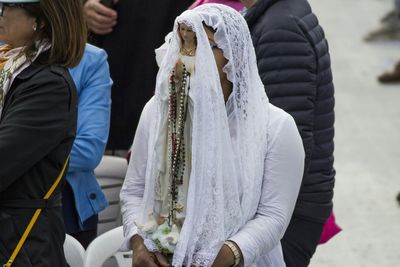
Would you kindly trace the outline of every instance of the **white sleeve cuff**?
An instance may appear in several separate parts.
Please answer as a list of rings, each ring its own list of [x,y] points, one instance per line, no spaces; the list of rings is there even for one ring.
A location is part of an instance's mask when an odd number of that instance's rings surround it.
[[[138,233],[137,229],[136,227],[132,227],[129,229],[125,229],[125,226],[124,228],[124,240],[120,249],[120,251],[128,251],[132,250],[131,243],[130,241],[133,236]],[[126,233],[128,234],[125,234]]]

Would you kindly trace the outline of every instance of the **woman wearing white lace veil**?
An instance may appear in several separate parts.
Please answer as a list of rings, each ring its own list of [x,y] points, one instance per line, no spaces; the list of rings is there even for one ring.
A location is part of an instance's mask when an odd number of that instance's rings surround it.
[[[304,156],[302,143],[293,119],[283,111],[269,104],[263,85],[258,74],[255,55],[247,24],[239,13],[228,7],[216,4],[208,4],[186,12],[176,19],[173,33],[159,70],[155,95],[144,108],[133,145],[130,164],[121,194],[125,239],[125,247],[133,249],[133,266],[169,266],[162,254],[169,256],[173,266],[199,266],[206,267],[239,266],[284,266],[280,242],[292,214],[302,177]],[[196,37],[195,64],[191,71],[180,63],[183,42],[179,33],[181,25],[193,31]]]

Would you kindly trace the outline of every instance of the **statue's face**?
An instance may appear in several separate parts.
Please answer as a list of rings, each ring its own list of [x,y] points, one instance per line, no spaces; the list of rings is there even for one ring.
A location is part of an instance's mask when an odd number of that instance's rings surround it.
[[[179,25],[179,33],[183,43],[188,42],[186,43],[192,44],[194,41],[196,36],[195,32],[193,32],[192,28],[182,23],[182,24]]]

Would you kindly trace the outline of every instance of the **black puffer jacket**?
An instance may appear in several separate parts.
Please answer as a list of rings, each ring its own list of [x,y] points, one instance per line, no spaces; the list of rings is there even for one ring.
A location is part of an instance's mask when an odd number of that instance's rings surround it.
[[[312,12],[311,8],[306,0],[259,0],[248,11],[245,17],[249,26],[256,51],[260,75],[271,103],[285,110],[293,116],[302,137],[306,155],[306,168],[300,193],[294,214],[300,216],[322,221],[328,217],[331,211],[335,172],[333,165],[334,159],[333,155],[334,147],[333,139],[334,135],[334,92],[327,41],[324,36],[323,30],[319,25],[317,18]]]

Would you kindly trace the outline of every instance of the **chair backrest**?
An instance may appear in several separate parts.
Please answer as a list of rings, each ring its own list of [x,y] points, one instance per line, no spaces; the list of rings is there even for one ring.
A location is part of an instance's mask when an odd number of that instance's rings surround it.
[[[84,259],[84,267],[100,267],[111,257],[115,257],[118,267],[130,267],[132,263],[131,256],[133,252],[120,252],[118,251],[124,241],[123,232],[122,226],[121,226],[104,233],[91,242],[86,251]]]
[[[63,246],[64,250],[64,252],[68,265],[72,267],[83,267],[84,261],[85,250],[83,246],[80,243],[80,242],[73,237],[67,234],[66,235],[65,241]]]
[[[119,194],[124,180],[127,169],[127,164],[126,159],[118,157],[110,156],[103,156],[102,160],[98,166],[95,170],[95,174],[98,181],[109,203],[109,207],[108,207],[99,214],[98,235],[100,235],[105,232],[109,230],[117,227],[122,225]]]

